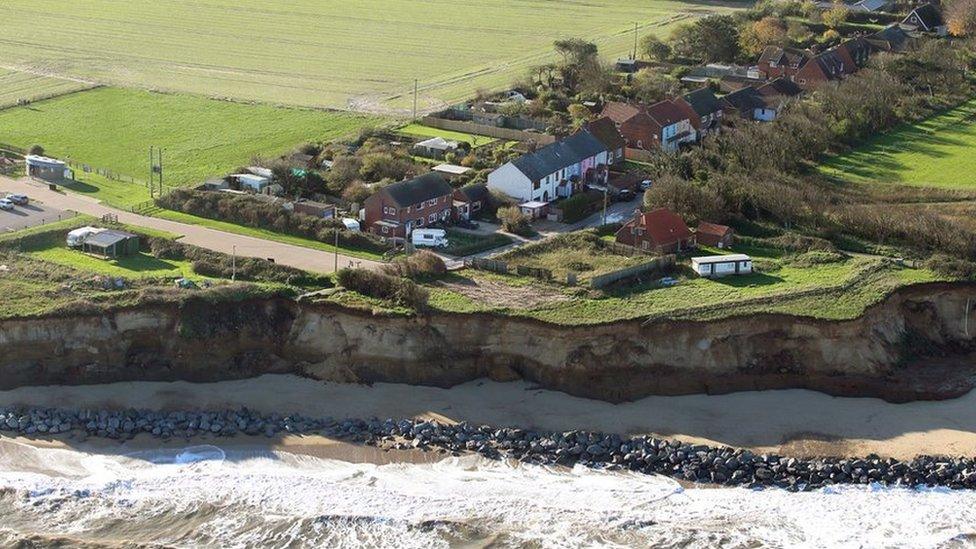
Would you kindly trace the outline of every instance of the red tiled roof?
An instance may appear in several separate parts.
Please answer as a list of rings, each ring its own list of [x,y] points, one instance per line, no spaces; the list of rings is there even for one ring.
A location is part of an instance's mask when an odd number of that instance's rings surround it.
[[[706,222],[700,222],[695,232],[702,234],[707,234],[722,237],[726,235],[731,229],[730,227],[723,225]]]
[[[663,127],[666,127],[688,118],[685,110],[681,108],[674,102],[670,100],[664,100],[649,106],[647,110],[650,116]]]
[[[619,125],[640,113],[643,109],[639,106],[621,102],[609,102],[604,107],[601,116],[609,118]]]
[[[665,208],[660,208],[642,214],[640,222],[653,242],[659,246],[666,246],[690,238],[691,232],[681,217]]]

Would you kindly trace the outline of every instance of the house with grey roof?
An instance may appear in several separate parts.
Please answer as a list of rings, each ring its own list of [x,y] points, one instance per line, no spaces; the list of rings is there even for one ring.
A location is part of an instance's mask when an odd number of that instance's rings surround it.
[[[608,146],[589,131],[585,129],[575,134],[517,158],[489,173],[487,185],[490,190],[500,192],[521,202],[548,203],[560,198],[565,198],[583,190],[586,184],[605,184],[607,180],[609,156]]]

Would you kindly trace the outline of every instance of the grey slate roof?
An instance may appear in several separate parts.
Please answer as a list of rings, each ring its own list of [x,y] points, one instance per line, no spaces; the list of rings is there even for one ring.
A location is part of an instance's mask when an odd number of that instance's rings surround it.
[[[431,172],[421,176],[389,185],[380,191],[387,194],[398,206],[403,207],[411,206],[430,199],[452,194],[453,189],[439,173]]]
[[[588,131],[584,130],[573,135],[515,159],[511,163],[532,181],[537,181],[559,170],[575,164],[585,159],[596,155],[607,150],[601,142]]]
[[[484,200],[488,198],[490,194],[486,185],[482,184],[468,184],[457,190],[467,199],[468,202],[472,202],[480,200]]]
[[[914,9],[905,20],[907,22],[913,13],[922,24],[926,30],[934,30],[935,28],[943,25],[943,21],[942,16],[938,9],[933,4],[924,4]]]
[[[910,37],[900,25],[893,24],[867,37],[867,41],[879,48],[885,50],[898,52],[903,50],[909,42]]]
[[[762,95],[754,87],[746,87],[728,94],[723,97],[723,101],[732,107],[742,112],[746,112],[758,108],[766,108],[766,103]]]
[[[683,99],[691,106],[695,113],[702,117],[710,115],[721,110],[721,106],[719,101],[714,94],[711,89],[707,87],[703,87],[684,95]]]
[[[92,245],[103,248],[109,247],[115,244],[137,236],[137,235],[123,231],[113,230],[106,230],[91,235],[85,239],[84,243],[87,245]]]

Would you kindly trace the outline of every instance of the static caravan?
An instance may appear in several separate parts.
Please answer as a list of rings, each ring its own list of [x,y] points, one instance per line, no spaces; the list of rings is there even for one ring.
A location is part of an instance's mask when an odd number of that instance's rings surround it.
[[[710,278],[734,275],[749,274],[753,272],[753,267],[751,258],[747,255],[743,254],[696,257],[692,257],[691,261],[693,270],[702,277]]]

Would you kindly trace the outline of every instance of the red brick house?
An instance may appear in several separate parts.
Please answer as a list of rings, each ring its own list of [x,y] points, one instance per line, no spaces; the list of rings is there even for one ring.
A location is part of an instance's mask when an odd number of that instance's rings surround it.
[[[490,192],[485,184],[470,184],[454,190],[452,198],[453,202],[454,216],[455,220],[470,220],[477,216],[478,212],[489,206],[490,196]]]
[[[813,56],[809,51],[792,48],[785,48],[777,46],[766,46],[763,51],[757,63],[759,70],[766,78],[771,79],[781,77],[794,78]]]
[[[734,234],[733,228],[723,225],[706,222],[701,222],[696,229],[695,234],[697,243],[703,245],[721,248],[730,248],[733,242]]]
[[[651,211],[638,213],[635,217],[622,226],[616,233],[616,242],[635,247],[645,251],[651,251],[659,253],[673,253],[693,249],[696,245],[696,238],[680,216],[664,208],[660,208]]]
[[[453,189],[439,173],[433,172],[421,176],[389,185],[380,189],[367,199],[364,204],[365,214],[364,222],[367,231],[382,237],[395,238],[406,238],[414,228],[421,227],[450,220],[452,213],[452,201]]]
[[[808,61],[795,75],[794,80],[799,87],[805,90],[813,89],[827,82],[840,79],[857,71],[858,66],[854,63],[845,60],[845,56],[838,51],[839,46],[822,52]]]
[[[696,140],[696,133],[688,111],[671,100],[665,100],[648,106],[617,102],[610,102],[605,106],[601,115],[613,121],[630,148],[649,150],[655,147],[659,147],[668,152],[676,151],[681,143]]]

